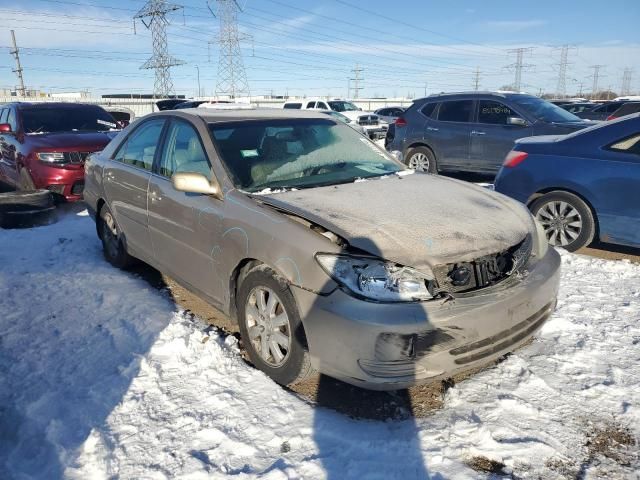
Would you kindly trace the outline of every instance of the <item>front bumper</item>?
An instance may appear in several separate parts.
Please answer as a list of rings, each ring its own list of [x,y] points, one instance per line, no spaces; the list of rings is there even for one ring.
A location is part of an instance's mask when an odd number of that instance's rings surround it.
[[[371,139],[375,140],[385,138],[388,130],[389,129],[384,127],[377,125],[379,126],[371,126],[361,125],[365,132]]]
[[[495,286],[471,294],[459,295],[448,301],[438,300],[427,302],[382,304],[358,300],[338,289],[328,296],[321,296],[297,287],[292,288],[301,312],[313,365],[321,372],[349,383],[370,389],[385,390],[399,389],[453,375],[458,372],[487,364],[524,343],[539,329],[555,308],[560,276],[560,256],[550,248],[544,258],[528,264],[526,274],[512,277]]]
[[[84,170],[83,165],[75,165],[71,167],[62,168],[50,166],[40,162],[36,167],[32,169],[32,177],[37,188],[47,189],[56,195],[64,197],[68,201],[77,201],[82,200],[83,196],[84,180]]]

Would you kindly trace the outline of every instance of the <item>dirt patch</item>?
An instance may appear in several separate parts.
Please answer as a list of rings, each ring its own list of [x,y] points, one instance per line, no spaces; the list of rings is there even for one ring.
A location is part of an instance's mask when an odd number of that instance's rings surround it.
[[[622,466],[630,466],[632,462],[638,456],[636,440],[629,429],[614,423],[610,423],[603,426],[594,428],[587,437],[586,446],[591,459],[595,458],[600,455],[610,459]]]
[[[499,475],[510,475],[509,472],[505,471],[505,464],[499,461],[495,460],[482,456],[474,456],[465,462],[469,467],[478,472],[494,474]]]

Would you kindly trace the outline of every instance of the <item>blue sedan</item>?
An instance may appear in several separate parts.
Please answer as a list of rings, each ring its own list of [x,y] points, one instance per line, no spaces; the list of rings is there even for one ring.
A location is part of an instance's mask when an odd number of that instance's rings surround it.
[[[640,247],[640,114],[635,114],[601,124],[567,135],[555,136],[528,137],[517,141],[513,149],[507,156],[496,178],[494,189],[526,204],[544,229],[550,244],[574,251],[589,244],[595,239],[605,242],[635,247]]]

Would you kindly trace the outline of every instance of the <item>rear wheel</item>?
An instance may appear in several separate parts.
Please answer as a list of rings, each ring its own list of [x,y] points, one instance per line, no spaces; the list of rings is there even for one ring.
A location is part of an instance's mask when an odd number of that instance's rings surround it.
[[[433,153],[428,147],[416,147],[408,150],[406,158],[406,163],[409,167],[418,171],[435,174],[438,174],[435,155]]]
[[[569,251],[574,251],[590,244],[593,240],[595,233],[595,223],[593,215],[589,207],[580,197],[568,192],[554,191],[546,194],[534,201],[530,207],[533,214],[543,227],[549,243],[554,246],[562,247]]]
[[[278,383],[285,386],[297,383],[307,378],[314,373],[310,361],[304,330],[294,298],[285,280],[280,277],[271,269],[261,264],[248,272],[239,289],[237,298],[238,310],[238,321],[243,341],[243,345],[252,363]]]
[[[106,204],[100,209],[98,220],[98,232],[103,245],[103,252],[106,260],[114,266],[118,268],[124,269],[130,266],[134,263],[135,259],[127,253],[123,238],[112,213]]]

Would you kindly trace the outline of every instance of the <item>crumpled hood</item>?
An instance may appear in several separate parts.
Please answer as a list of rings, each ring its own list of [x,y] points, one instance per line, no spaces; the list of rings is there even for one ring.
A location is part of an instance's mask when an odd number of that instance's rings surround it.
[[[535,230],[532,217],[523,205],[498,193],[461,181],[425,174],[417,173],[400,177],[396,176],[340,185],[299,190],[260,196],[260,201],[293,213],[324,227],[345,239],[350,245],[385,259],[417,268],[472,260],[485,255],[501,252],[518,243]]]

